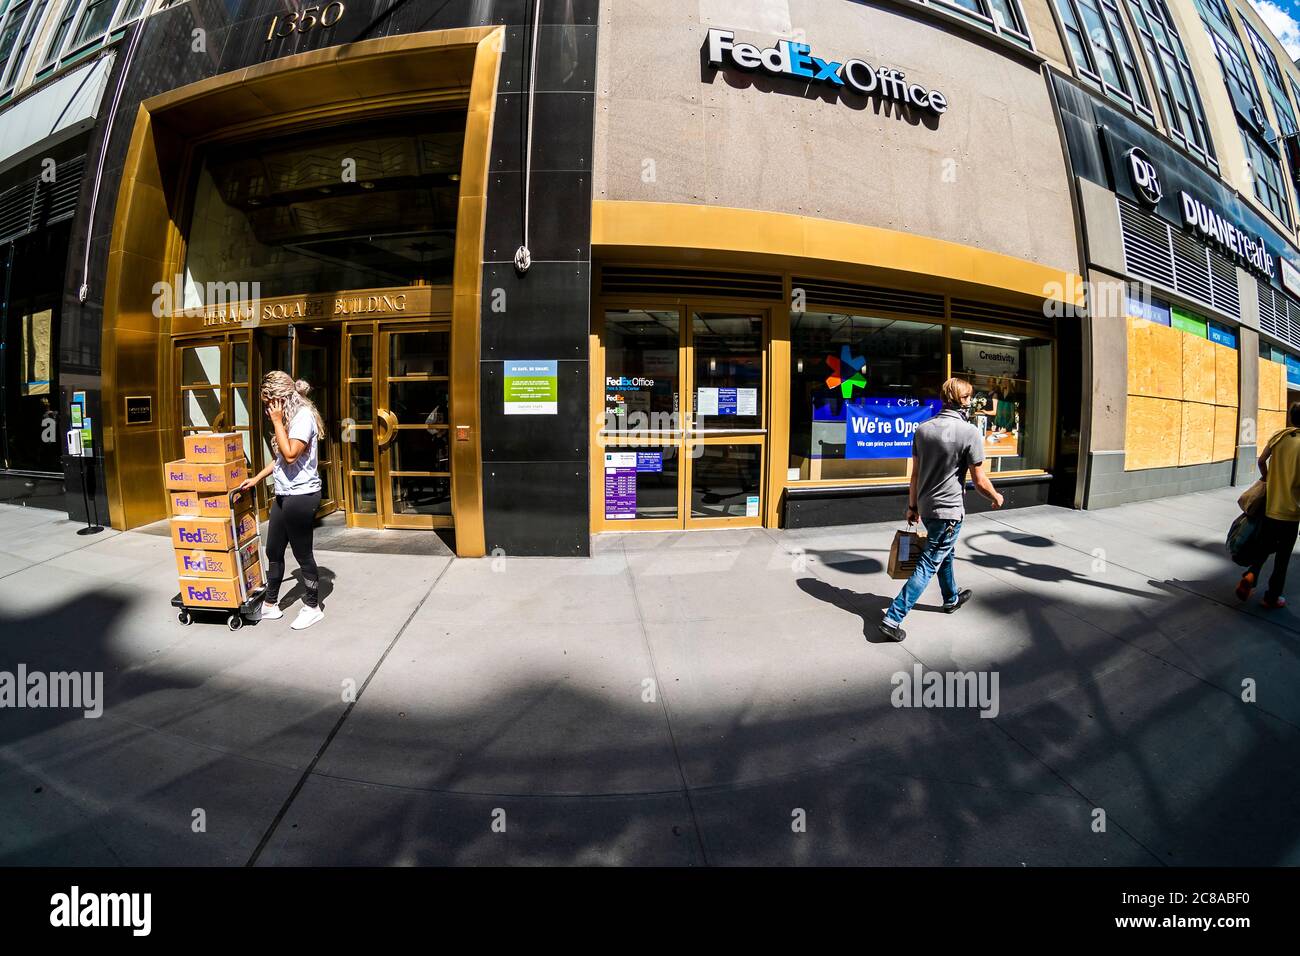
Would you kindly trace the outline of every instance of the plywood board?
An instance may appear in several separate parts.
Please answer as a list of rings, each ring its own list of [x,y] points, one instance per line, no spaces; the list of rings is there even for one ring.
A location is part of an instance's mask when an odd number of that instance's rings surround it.
[[[1257,438],[1256,444],[1258,449],[1262,450],[1271,437],[1286,426],[1286,412],[1260,409],[1258,414],[1256,434]]]
[[[1207,339],[1185,332],[1181,334],[1182,340],[1182,396],[1185,401],[1214,404],[1216,397],[1215,375],[1216,371],[1215,352],[1215,345]]]
[[[1211,343],[1215,353],[1215,405],[1235,407],[1239,405],[1238,390],[1239,377],[1238,372],[1239,351],[1228,346]]]
[[[1212,458],[1215,436],[1215,405],[1195,402],[1185,402],[1181,404],[1182,414],[1180,449],[1178,460],[1178,465],[1187,465],[1208,463]]]
[[[1215,407],[1213,448],[1211,461],[1220,461],[1229,460],[1235,457],[1237,441],[1237,412],[1235,408],[1222,406]]]
[[[1182,362],[1183,358],[1182,339],[1186,334],[1180,330],[1152,323],[1148,329],[1143,359],[1152,370],[1153,379],[1152,396],[1180,400],[1183,396],[1183,383]]]
[[[1149,329],[1152,323],[1144,319],[1128,316],[1127,321],[1127,362],[1128,394],[1150,396],[1153,392],[1154,376],[1149,357]]]
[[[1281,363],[1277,363],[1267,359],[1259,358],[1259,405],[1262,410],[1284,411],[1286,399],[1285,368]]]
[[[1182,427],[1181,402],[1151,397],[1131,396],[1127,404],[1125,452],[1125,469],[1131,470],[1178,465]]]

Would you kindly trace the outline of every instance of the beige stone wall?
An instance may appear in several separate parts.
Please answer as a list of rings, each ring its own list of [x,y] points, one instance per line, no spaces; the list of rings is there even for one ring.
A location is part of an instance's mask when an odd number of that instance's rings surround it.
[[[974,31],[940,24],[907,10],[907,4],[868,5],[842,0],[607,0],[602,4],[593,190],[596,199],[704,204],[776,211],[878,226],[975,246],[1075,273],[1079,264],[1062,145],[1053,116],[1045,80],[1036,64],[1006,52]],[[709,26],[735,29],[738,39],[770,47],[778,38],[802,35],[816,56],[841,61],[852,58],[903,70],[910,80],[945,93],[952,107],[938,119],[898,116],[876,100],[808,93],[799,84],[729,71],[703,71],[701,49]],[[1053,47],[1060,40],[1040,26],[1034,40]]]

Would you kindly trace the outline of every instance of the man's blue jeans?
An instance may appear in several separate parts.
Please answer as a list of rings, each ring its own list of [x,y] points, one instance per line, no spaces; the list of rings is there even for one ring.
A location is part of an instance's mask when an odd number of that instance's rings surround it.
[[[928,535],[927,543],[912,574],[885,613],[884,622],[898,626],[920,598],[930,581],[937,571],[944,604],[951,605],[957,601],[958,592],[954,570],[954,551],[963,520],[928,519],[922,519]]]

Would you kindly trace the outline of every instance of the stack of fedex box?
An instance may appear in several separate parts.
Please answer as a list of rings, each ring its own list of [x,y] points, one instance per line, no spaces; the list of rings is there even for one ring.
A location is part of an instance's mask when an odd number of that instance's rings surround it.
[[[185,606],[234,609],[241,604],[240,567],[246,595],[263,584],[253,489],[232,493],[248,477],[241,434],[192,434],[184,439],[185,458],[164,465],[171,512],[170,527],[179,578],[181,600]]]

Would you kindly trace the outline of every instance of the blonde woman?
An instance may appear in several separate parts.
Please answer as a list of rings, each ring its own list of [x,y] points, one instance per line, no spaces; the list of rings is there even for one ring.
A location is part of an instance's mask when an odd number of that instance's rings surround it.
[[[323,432],[323,424],[318,411],[309,398],[310,386],[305,380],[295,381],[283,371],[271,371],[263,378],[261,399],[274,431],[272,463],[242,484],[243,488],[253,487],[273,475],[274,494],[266,540],[266,592],[261,611],[262,620],[276,620],[284,617],[279,605],[279,592],[285,571],[284,556],[287,545],[291,547],[302,573],[305,589],[302,607],[291,629],[304,629],[320,621],[325,616],[319,605],[319,577],[312,546],[314,517],[321,501],[321,482],[318,470],[318,441]]]

